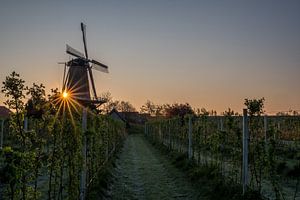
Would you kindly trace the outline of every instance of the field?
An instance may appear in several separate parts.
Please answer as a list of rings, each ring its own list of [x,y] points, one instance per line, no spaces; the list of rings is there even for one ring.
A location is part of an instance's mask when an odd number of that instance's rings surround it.
[[[200,166],[207,166],[214,167],[219,177],[229,184],[241,185],[246,184],[246,191],[256,191],[266,198],[273,199],[300,199],[299,191],[300,159],[300,116],[253,116],[248,117],[247,126],[249,137],[247,174],[247,180],[243,179],[244,168],[243,167],[243,117],[230,115],[222,116],[210,116],[206,115],[155,121],[147,124],[145,128],[145,134],[150,140],[165,146],[171,151],[187,154],[186,157],[195,162]]]
[[[87,189],[93,182],[98,173],[105,169],[107,163],[121,145],[126,135],[124,123],[118,122],[104,116],[98,116],[93,113],[89,113],[88,118],[87,131],[82,131],[81,122],[81,115],[72,115],[72,121],[70,116],[62,116],[48,115],[42,119],[38,119],[30,118],[27,120],[26,131],[22,131],[22,135],[17,135],[14,129],[14,117],[4,122],[4,147],[1,151],[0,164],[1,172],[0,199],[78,199],[82,190],[81,184],[83,180],[82,175],[84,169]],[[86,143],[86,149],[83,148]]]

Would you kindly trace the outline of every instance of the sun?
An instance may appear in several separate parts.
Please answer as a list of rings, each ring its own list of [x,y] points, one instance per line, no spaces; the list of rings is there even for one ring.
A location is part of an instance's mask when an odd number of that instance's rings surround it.
[[[68,92],[64,91],[62,95],[64,99],[68,98],[69,95]]]

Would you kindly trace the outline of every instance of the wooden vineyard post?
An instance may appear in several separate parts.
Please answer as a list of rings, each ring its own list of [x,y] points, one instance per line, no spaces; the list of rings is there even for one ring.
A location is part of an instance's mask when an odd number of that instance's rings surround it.
[[[221,151],[222,156],[221,159],[221,172],[222,176],[224,175],[225,167],[223,159],[224,159],[224,155],[223,150],[224,152],[223,147],[224,147],[226,142],[223,141],[221,145],[222,146]],[[219,120],[220,124],[220,128],[219,131],[220,129],[220,134],[224,134],[224,127],[223,118],[224,117],[220,116],[220,122]],[[227,139],[226,137],[225,140]]]
[[[25,116],[24,121],[24,132],[27,132],[28,130],[28,117]]]
[[[107,138],[106,142],[107,140],[106,147],[106,159],[104,160],[108,161],[109,157],[109,155],[110,151],[109,153],[110,142],[109,137],[110,139],[109,132],[109,124],[107,120],[106,121],[106,126],[107,124],[106,128],[107,134],[106,138],[107,136],[106,140]]]
[[[161,123],[159,123],[158,128],[158,143],[159,141],[162,145],[163,144],[162,135],[161,127]]]
[[[188,136],[188,158],[191,159],[192,157],[192,115],[189,115],[189,121]]]
[[[2,119],[1,122],[1,132],[0,145],[0,149],[4,148],[3,147],[3,143],[4,131],[4,119]]]
[[[264,115],[264,131],[265,141],[265,145],[267,145],[267,115]]]
[[[280,133],[280,121],[277,122],[277,137],[276,134],[275,132],[274,135],[274,140],[276,140],[276,137],[278,138],[278,137]]]
[[[243,193],[244,195],[247,189],[248,183],[248,147],[249,137],[248,122],[247,109],[243,109],[243,164],[242,177],[243,189]]]
[[[86,145],[87,141],[86,137],[86,133],[85,133],[87,129],[87,108],[84,107],[83,109],[82,118],[82,123],[83,141],[82,152],[83,162],[81,174],[80,183],[80,200],[84,200],[85,199],[86,191],[86,165],[87,167],[86,158],[86,152],[87,148]]]
[[[172,149],[172,147],[171,144],[172,146],[171,139],[171,129],[170,131],[171,127],[171,122],[169,118],[168,123],[168,135],[169,145],[169,149]]]
[[[149,124],[145,123],[145,133],[148,138],[149,136]]]
[[[220,120],[220,131],[224,131],[224,128],[223,125],[224,127],[223,123],[223,119],[221,115]]]

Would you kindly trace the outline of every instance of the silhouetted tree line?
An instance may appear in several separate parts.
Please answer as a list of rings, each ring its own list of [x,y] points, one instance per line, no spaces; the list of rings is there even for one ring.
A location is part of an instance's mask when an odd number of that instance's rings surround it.
[[[167,104],[169,103],[163,104],[156,104],[149,100],[147,100],[140,108],[139,112],[143,114],[148,114],[153,117],[164,117],[171,118],[176,116],[179,117],[183,117],[188,114],[199,115],[217,115],[217,112],[214,110],[209,111],[204,108],[199,109],[199,108],[195,109],[188,103],[179,103]],[[105,99],[106,103],[101,107],[102,112],[107,113],[108,113],[113,109],[115,109],[120,112],[137,112],[137,110],[129,101],[119,100],[114,100],[110,92],[106,92],[101,95],[101,98]]]

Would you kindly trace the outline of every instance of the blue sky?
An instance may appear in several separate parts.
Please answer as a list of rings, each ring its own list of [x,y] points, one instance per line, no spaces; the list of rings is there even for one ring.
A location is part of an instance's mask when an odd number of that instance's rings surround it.
[[[80,28],[80,21],[86,22],[89,56],[110,66],[110,74],[94,73],[96,81],[98,93],[110,91],[115,99],[122,99],[130,101],[138,108],[148,99],[158,103],[188,102],[195,107],[204,107],[221,112],[230,107],[238,111],[242,110],[244,98],[266,97],[266,110],[271,111],[279,111],[291,109],[300,110],[299,78],[300,72],[300,1],[285,1],[269,0],[261,1],[193,1],[189,0],[185,1],[72,1],[1,1],[0,12],[0,79],[2,80],[13,70],[17,71],[29,85],[33,82],[44,83],[48,91],[54,87],[61,87],[62,67],[56,63],[70,59],[65,52],[66,43],[77,49],[83,51]],[[1,93],[0,100],[4,101]]]

